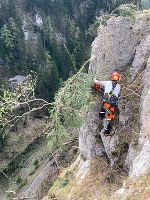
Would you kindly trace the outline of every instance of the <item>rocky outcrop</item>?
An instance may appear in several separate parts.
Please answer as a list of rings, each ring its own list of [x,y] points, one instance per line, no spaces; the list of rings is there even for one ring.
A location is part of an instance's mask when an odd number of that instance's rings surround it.
[[[137,74],[146,64],[148,58],[150,54],[150,34],[150,19],[149,15],[145,14],[141,13],[143,14],[138,14],[136,21],[133,27],[133,35],[137,40],[137,45],[135,49],[136,52],[134,60],[132,64],[131,70],[132,80],[134,79]]]
[[[129,171],[130,169],[130,172],[132,168],[133,170],[133,163],[132,162],[138,154],[138,149],[136,145],[132,144],[130,144],[129,147],[128,153],[125,161],[124,168],[125,170]]]
[[[141,114],[140,118],[141,122],[141,129],[139,135],[139,145],[134,150],[134,145],[130,145],[129,150],[125,164],[128,167],[130,176],[133,177],[139,176],[139,175],[144,173],[149,168],[150,164],[150,145],[149,134],[150,128],[149,123],[150,117],[149,118],[150,109],[149,111],[150,98],[150,94],[149,96],[150,90],[150,37],[150,19],[149,15],[144,14],[140,14],[138,17],[133,29],[134,36],[138,38],[139,45],[136,48],[136,52],[135,57],[133,61],[131,70],[132,80],[136,77],[136,76],[140,71],[143,75],[143,80],[142,80],[144,87],[141,98]]]
[[[119,157],[119,151],[118,147],[119,143],[119,138],[117,134],[115,134],[112,136],[108,136],[106,137],[102,131],[101,134],[100,132],[101,137],[104,147],[106,153],[110,161],[110,165],[113,166],[118,159]]]
[[[138,14],[136,21],[133,27],[133,33],[137,39],[138,43],[140,42],[142,38],[144,38],[148,35],[150,34],[150,16],[146,14],[143,13],[141,14],[142,13]]]
[[[119,69],[126,66],[127,64],[131,62],[134,57],[135,48],[134,50],[134,48],[137,43],[137,41],[132,32],[133,26],[131,21],[129,18],[117,17],[113,17],[107,21],[107,26],[100,26],[97,37],[94,41],[92,45],[91,60],[89,68],[89,73],[94,73],[99,79],[104,80],[110,77],[110,73],[114,71],[116,68]]]
[[[141,99],[141,108],[142,106],[141,113],[141,128],[139,142],[139,147],[140,149],[138,155],[132,160],[131,161],[130,168],[129,172],[131,177],[139,176],[148,170],[150,165],[150,56],[147,63],[147,66],[145,72],[144,70],[143,78],[144,86],[143,93]]]
[[[138,145],[130,144],[130,145],[127,157],[125,163],[125,168],[126,166],[129,170],[129,179],[128,181],[124,183],[122,188],[116,191],[112,199],[118,200],[123,199],[129,199],[135,195],[135,199],[142,199],[148,200],[149,198],[149,189],[145,192],[140,188],[149,188],[149,187],[150,181],[149,177],[150,157],[150,56],[147,62],[146,68],[143,73],[143,79],[144,87],[143,92],[141,98],[141,117],[140,115],[141,123],[141,129],[139,135],[139,141]],[[143,56],[141,53],[141,57]]]
[[[118,17],[113,17],[107,21],[107,26],[100,26],[97,37],[94,41],[92,45],[91,60],[89,68],[89,73],[93,73],[98,79],[102,80],[106,80],[110,77],[110,73],[117,69],[121,70],[124,67],[133,60],[135,51],[135,47],[137,44],[137,40],[134,36],[132,31],[133,27],[132,21],[128,18]],[[110,164],[113,165],[118,160],[120,152],[119,151],[119,136],[116,134],[110,137],[105,137],[103,133],[101,131],[101,137],[105,150],[106,153],[110,161]],[[92,140],[88,141],[88,147],[92,146],[93,152],[94,150],[94,134],[89,133],[89,131],[85,131],[88,132],[88,138],[92,138]],[[80,135],[83,135],[84,130],[80,129]],[[88,118],[90,119],[90,121],[86,123],[91,123],[91,118]],[[88,149],[90,148],[86,148],[84,149]],[[80,142],[80,137],[79,140]]]
[[[83,154],[85,160],[83,162],[82,157],[78,158],[76,162],[80,160],[80,163],[77,175],[82,182],[85,177],[86,173],[90,171],[89,164],[93,156],[97,155],[98,150],[101,150],[99,155],[103,155],[103,146],[112,167],[118,159],[120,155],[121,159],[117,167],[122,168],[125,160],[125,167],[129,172],[130,178],[122,185],[124,186],[108,199],[132,199],[131,193],[137,199],[143,199],[148,200],[149,194],[144,193],[144,194],[141,198],[137,198],[139,191],[143,190],[146,191],[149,186],[149,183],[145,177],[136,185],[136,181],[134,182],[133,178],[141,175],[149,169],[150,163],[150,65],[149,50],[150,48],[149,43],[150,39],[149,32],[149,17],[139,15],[136,24],[132,24],[129,18],[117,17],[119,18],[114,17],[107,21],[107,27],[101,26],[98,31],[98,36],[93,43],[92,47],[91,62],[89,68],[89,73],[93,73],[99,80],[108,80],[111,72],[117,68],[121,71],[123,69],[129,64],[132,65],[132,78],[135,77],[142,69],[144,87],[141,99],[141,129],[139,132],[139,120],[133,122],[135,118],[135,114],[139,119],[139,110],[136,114],[132,108],[132,105],[136,103],[134,96],[135,95],[137,94],[139,100],[140,95],[130,87],[135,83],[133,81],[131,85],[124,85],[123,88],[128,88],[123,94],[124,101],[120,99],[120,103],[124,110],[121,114],[121,125],[115,130],[115,134],[111,136],[105,136],[97,123],[99,121],[98,114],[98,108],[95,107],[88,112],[86,121],[79,130],[79,145],[80,153]],[[123,154],[120,154],[119,145],[126,144],[130,146],[126,157],[126,152],[120,152]],[[100,134],[103,145],[97,149],[96,136]],[[133,97],[133,102],[129,102],[127,96]],[[130,136],[130,140],[122,141],[126,137]],[[134,134],[131,139],[132,131],[134,131],[137,137],[136,139]],[[69,199],[71,199],[72,189],[69,195]],[[128,70],[126,71],[122,71],[126,73],[128,78]],[[97,164],[98,168],[101,168],[100,163]],[[92,194],[96,192],[96,190],[92,190]],[[98,197],[102,197],[103,191]],[[139,103],[135,109],[138,110]],[[131,116],[127,114],[132,112],[133,112]],[[125,80],[130,84],[130,80]],[[128,93],[128,89],[132,92],[132,93]],[[103,164],[103,159],[99,161]],[[97,168],[92,175],[92,179]],[[118,181],[115,176],[116,183]],[[104,184],[104,180],[100,183]],[[118,176],[121,176],[120,171]],[[105,169],[101,169],[102,172]],[[146,182],[148,184],[142,184]],[[132,182],[132,188],[130,187]],[[104,198],[107,199],[106,195]],[[133,125],[129,127],[132,123]],[[130,96],[133,93],[134,95]]]
[[[135,57],[133,62],[132,65],[131,71],[132,77],[132,79],[134,79],[138,72],[142,70],[145,66],[150,55],[150,35],[147,35],[149,36],[145,36],[147,37],[143,39],[142,40],[138,46],[137,45]]]
[[[129,64],[133,63],[132,64],[131,72],[132,78],[135,78],[138,72],[144,69],[146,66],[147,61],[150,55],[150,20],[148,15],[144,14],[139,14],[136,21],[134,25],[129,18],[117,17],[113,17],[107,21],[107,26],[100,26],[98,32],[98,36],[94,41],[92,45],[91,60],[89,68],[89,73],[92,73],[96,77],[101,80],[108,80],[111,72],[117,69],[121,70]],[[149,149],[149,144],[148,140],[141,136],[146,133],[147,129],[142,128],[141,130],[139,144],[140,142],[140,153],[134,148],[134,144],[130,144],[129,148],[129,152],[125,163],[125,167],[129,169],[131,175],[135,175],[136,173],[133,168],[138,169],[134,163],[138,163],[138,159],[137,155],[140,155],[139,160],[143,155],[144,161],[142,158],[143,164],[139,165],[144,169],[149,163],[149,159],[147,153]],[[81,152],[88,158],[92,157],[92,155],[95,155],[95,140],[94,131],[96,131],[94,120],[92,123],[92,120],[95,115],[96,111],[93,110],[92,118],[88,113],[88,118],[85,126],[85,123],[80,130],[80,134],[79,138],[80,146],[84,146],[84,151],[82,148]],[[117,161],[119,154],[119,150],[117,150],[119,141],[119,138],[116,133],[115,135],[110,137],[105,137],[101,132],[102,141],[107,155],[112,165]],[[147,103],[144,99],[142,106],[142,112],[141,117],[142,123],[144,128],[146,124],[147,118],[142,116],[146,116],[146,112],[144,115],[144,106],[146,102],[148,105],[148,96],[147,97]],[[144,96],[148,95],[147,92],[149,87],[147,83],[148,83],[149,79],[145,78],[145,82],[147,85],[144,90],[142,100]],[[149,74],[149,72],[145,70],[145,74]],[[84,137],[87,140],[83,140]],[[146,149],[143,152],[142,149]],[[147,162],[144,164],[145,160]]]
[[[82,126],[79,131],[79,145],[80,153],[87,159],[91,159],[94,155],[101,154],[103,150],[96,145],[96,140],[95,136],[98,134],[99,136],[99,128],[98,124],[99,120],[98,113],[98,109],[96,106],[95,108],[89,111],[87,115],[87,119],[86,121]]]

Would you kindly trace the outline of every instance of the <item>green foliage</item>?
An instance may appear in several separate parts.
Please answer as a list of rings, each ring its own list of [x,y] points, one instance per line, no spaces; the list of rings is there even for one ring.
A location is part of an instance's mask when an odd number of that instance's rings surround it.
[[[132,4],[125,4],[121,5],[111,13],[113,14],[117,14],[117,16],[120,16],[127,17],[127,16],[131,18],[133,21],[134,22],[136,18],[136,6]]]
[[[46,39],[50,41],[50,43],[54,42],[55,38],[55,34],[52,23],[50,16],[48,16],[45,21],[44,28],[45,26],[44,31],[45,37],[45,41]]]
[[[59,80],[59,72],[55,63],[51,57],[48,52],[45,52],[45,62],[44,66],[40,66],[38,70],[37,84],[36,87],[36,94],[40,97],[44,99],[46,99],[53,100],[55,93],[56,89],[57,91]]]
[[[36,82],[37,75],[32,73],[27,76],[27,80],[26,81],[19,84],[16,84],[12,90],[9,89],[6,85],[2,85],[1,89],[1,93],[0,97],[1,101],[0,108],[0,138],[4,139],[6,137],[7,133],[8,131],[9,133],[12,124],[15,123],[15,120],[12,119],[14,119],[16,115],[15,111],[15,107],[17,107],[19,103],[22,103],[27,101],[32,98],[32,99],[34,98]],[[12,123],[11,122],[12,120]]]
[[[64,83],[64,87],[60,88],[55,97],[55,103],[54,101],[53,106],[50,110],[50,116],[53,124],[53,128],[49,134],[50,139],[49,144],[50,148],[56,147],[54,148],[56,148],[61,146],[68,136],[67,129],[70,128],[76,128],[80,127],[84,120],[84,116],[90,104],[91,92],[91,76],[87,74],[82,72],[83,68],[80,69],[78,73],[71,77]]]
[[[3,198],[3,200],[6,200],[13,199],[16,193],[14,192],[16,191],[6,191],[6,198]]]
[[[19,190],[27,184],[27,179],[23,180],[23,178],[20,183],[19,185],[18,183],[18,190]]]
[[[25,51],[23,44],[21,40],[21,32],[17,26],[17,25],[14,19],[11,17],[2,27],[0,31],[0,43],[2,47],[1,50],[0,55],[4,61],[6,66],[10,67],[10,65],[14,65],[16,62],[16,66],[17,64],[19,59],[22,64],[23,59],[22,55],[22,51]],[[19,45],[22,44],[21,46]]]
[[[64,188],[69,184],[71,180],[73,180],[74,175],[74,171],[67,171],[64,176],[65,177],[58,178],[53,187],[55,187],[59,189]]]
[[[62,188],[67,186],[68,184],[72,179],[74,175],[73,171],[69,171],[67,172],[66,172],[64,177],[62,178],[60,178],[59,183],[59,188]]]
[[[19,175],[16,180],[17,185],[21,184],[23,180],[22,179]]]
[[[125,17],[129,17],[131,18],[133,22],[135,22],[136,16],[136,6],[132,4],[123,4],[121,5],[114,10],[109,14],[103,15],[100,19],[100,24],[104,26],[108,25],[107,24],[107,22],[111,17],[115,16],[116,17],[120,16]]]
[[[11,33],[6,24],[3,25],[5,26],[3,26],[1,31],[1,35],[0,39],[3,41],[4,47],[8,48],[7,49],[15,47],[14,46],[14,39],[12,35],[11,34]]]
[[[36,159],[35,161],[34,159],[33,166],[30,173],[29,172],[29,176],[33,175],[39,167],[39,160]]]
[[[100,21],[96,20],[92,25],[91,24],[88,30],[88,34],[92,39],[97,36],[97,30],[100,25]]]
[[[80,154],[80,158],[84,161],[86,161],[87,160],[83,154]]]
[[[35,159],[37,160],[34,160],[33,165],[35,166],[39,165],[39,160]]]
[[[114,15],[108,14],[107,14],[102,17],[101,18],[100,24],[104,26],[107,26],[107,21]]]
[[[109,172],[111,173],[108,173],[106,178],[108,182],[109,183],[113,183],[115,178],[115,176],[113,172]]]
[[[138,0],[123,0],[125,1],[119,0],[108,0],[110,1],[105,1],[105,8],[106,6],[109,12],[110,13],[121,5],[124,4],[136,4]]]

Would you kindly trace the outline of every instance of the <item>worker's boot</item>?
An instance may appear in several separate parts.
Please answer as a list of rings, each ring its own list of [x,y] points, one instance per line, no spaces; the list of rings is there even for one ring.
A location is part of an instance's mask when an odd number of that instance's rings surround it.
[[[103,126],[102,132],[103,132],[105,136],[107,136],[111,135],[112,126],[110,121],[105,121],[104,124],[104,128]]]

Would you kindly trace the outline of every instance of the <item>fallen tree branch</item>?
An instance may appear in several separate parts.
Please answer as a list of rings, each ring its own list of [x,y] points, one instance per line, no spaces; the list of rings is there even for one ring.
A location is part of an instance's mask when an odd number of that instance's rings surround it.
[[[23,114],[19,116],[16,116],[11,120],[4,124],[4,125],[1,131],[0,130],[0,134],[2,134],[4,130],[9,124],[13,123],[12,127],[11,125],[12,128],[15,124],[14,123],[16,123],[22,118],[25,116],[30,114],[34,112],[42,109],[47,106],[54,105],[51,103],[47,103],[41,106],[42,107],[34,108],[32,109],[27,112],[26,112]],[[9,129],[9,130],[5,135],[4,133],[3,138],[6,136],[11,129]]]
[[[32,99],[34,100],[30,100],[26,102],[19,103],[19,105],[17,105],[17,106],[12,108],[12,110],[16,110],[18,108],[27,104],[28,105],[31,103],[38,102],[42,102],[46,104],[48,104],[50,103],[42,99]]]

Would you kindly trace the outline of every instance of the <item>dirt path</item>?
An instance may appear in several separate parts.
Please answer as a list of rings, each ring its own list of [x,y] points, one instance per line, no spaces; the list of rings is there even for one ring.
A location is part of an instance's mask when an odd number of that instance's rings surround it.
[[[21,197],[26,197],[34,198],[36,200],[40,200],[43,196],[44,191],[48,189],[55,178],[57,176],[58,172],[57,167],[55,163],[54,159],[53,159],[47,163],[43,168],[44,169],[40,169],[40,171],[35,178],[28,187],[26,187],[22,193],[16,196]]]

